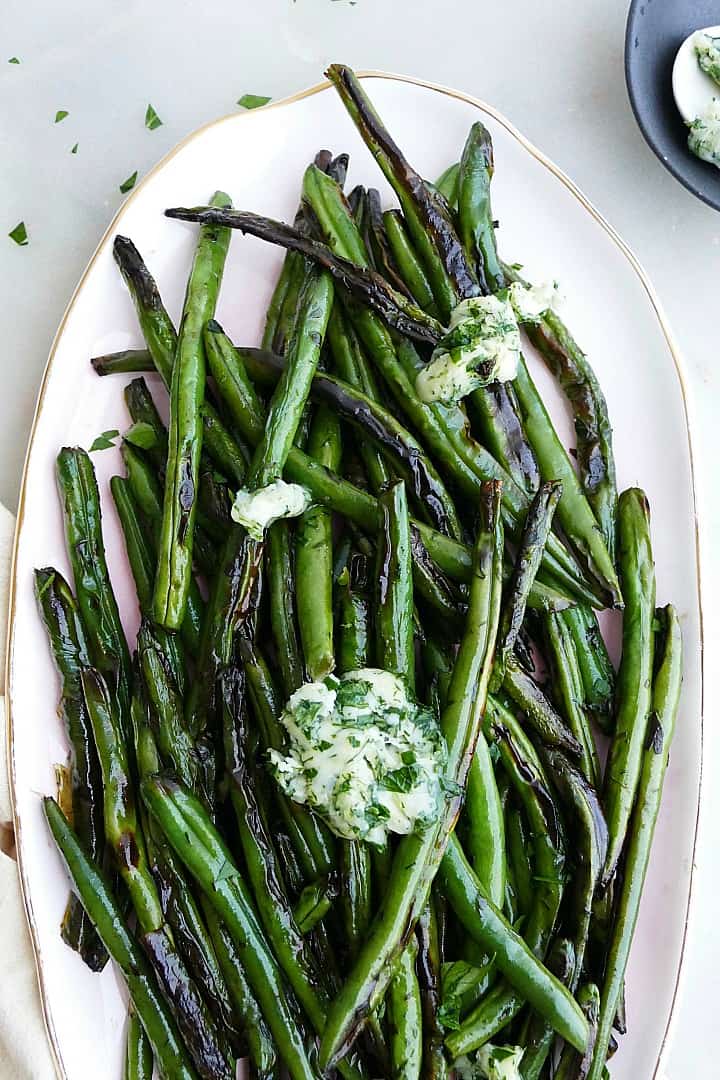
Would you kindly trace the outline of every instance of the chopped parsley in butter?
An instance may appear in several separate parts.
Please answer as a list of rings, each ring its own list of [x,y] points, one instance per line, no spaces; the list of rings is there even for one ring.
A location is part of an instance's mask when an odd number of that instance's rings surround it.
[[[416,391],[422,402],[457,401],[476,389],[496,381],[509,381],[516,377],[521,351],[520,322],[535,322],[556,303],[557,284],[534,286],[513,283],[509,288],[494,295],[474,297],[461,301],[452,312],[447,332],[434,350],[429,364],[419,372],[416,381]]]
[[[311,501],[310,496],[306,489],[300,485],[277,480],[266,486],[251,492],[241,488],[237,493],[231,511],[231,515],[234,521],[245,526],[251,536],[257,540],[262,540],[265,530],[275,521],[281,518],[297,517],[310,507]]]
[[[338,836],[382,845],[390,833],[406,834],[421,830],[436,821],[445,795],[442,777],[446,758],[445,746],[433,712],[411,700],[400,678],[382,669],[366,668],[302,685],[290,698],[280,720],[289,738],[286,753],[270,750],[270,768],[285,793],[296,802],[309,804],[321,814]]]
[[[714,97],[706,110],[689,125],[688,147],[695,155],[703,160],[720,167],[720,100]]]
[[[695,36],[694,43],[695,51],[700,68],[720,86],[720,38],[710,36],[699,31]]]
[[[473,1058],[467,1057],[459,1058],[455,1064],[456,1072],[459,1080],[522,1080],[520,1069],[523,1053],[523,1048],[518,1046],[497,1046],[487,1043],[477,1051]]]

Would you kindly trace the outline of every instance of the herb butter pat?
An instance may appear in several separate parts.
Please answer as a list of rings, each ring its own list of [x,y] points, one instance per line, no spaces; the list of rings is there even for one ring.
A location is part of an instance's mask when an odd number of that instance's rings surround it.
[[[436,821],[445,795],[442,777],[446,758],[445,747],[434,714],[409,698],[402,679],[382,669],[368,668],[302,685],[290,698],[280,719],[289,739],[286,754],[270,750],[270,767],[281,787],[292,800],[315,807],[338,836],[348,839],[361,839],[380,846],[391,833],[406,834],[419,831]]]
[[[695,51],[700,68],[714,80],[720,86],[720,38],[711,36],[699,31],[695,36],[694,43]]]
[[[265,531],[273,522],[282,518],[297,517],[310,507],[311,501],[310,495],[304,487],[281,480],[277,480],[266,486],[253,492],[241,488],[237,493],[231,511],[232,519],[245,527],[254,539],[262,540]]]
[[[457,1076],[461,1080],[522,1080],[520,1069],[523,1053],[523,1048],[518,1046],[496,1046],[488,1043],[479,1049],[474,1058],[464,1057],[457,1060],[455,1064]]]
[[[710,104],[703,113],[691,123],[688,138],[688,147],[698,158],[720,167],[720,100],[714,97]]]
[[[434,350],[430,363],[417,375],[416,390],[420,399],[426,402],[459,400],[476,389],[496,381],[504,382],[514,379],[517,373],[521,349],[519,322],[537,322],[557,301],[557,284],[527,286],[514,282],[508,289],[494,295],[470,298],[460,302],[452,312],[447,332]]]

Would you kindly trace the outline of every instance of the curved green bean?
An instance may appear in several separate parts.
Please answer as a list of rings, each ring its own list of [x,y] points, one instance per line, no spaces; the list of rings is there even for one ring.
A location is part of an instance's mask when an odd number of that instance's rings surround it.
[[[332,514],[323,507],[312,507],[300,516],[296,529],[295,566],[295,581],[298,621],[307,677],[312,681],[322,679],[333,671],[335,666],[333,606],[332,597],[333,555]],[[316,412],[311,424],[307,448],[309,455],[324,466],[338,472],[342,451],[339,420],[327,407],[321,406]]]
[[[622,493],[619,502],[618,532],[619,540],[619,564],[626,601],[623,622],[622,656],[617,683],[617,707],[615,727],[605,774],[604,803],[610,838],[607,861],[601,880],[605,886],[613,876],[623,848],[640,775],[642,754],[652,702],[653,624],[655,605],[655,575],[650,533],[649,507],[646,496],[640,489],[632,488]]]
[[[127,984],[131,999],[151,1044],[158,1065],[163,1074],[181,1080],[195,1080],[196,1074],[188,1058],[174,1021],[159,989],[144,953],[127,928],[123,915],[102,872],[87,856],[55,800],[44,797],[43,806],[48,824],[82,902],[108,952],[120,969]]]
[[[85,635],[77,605],[69,586],[59,571],[49,567],[34,571],[35,593],[46,629],[52,656],[60,681],[61,694],[58,711],[63,720],[71,748],[72,809],[74,828],[89,857],[100,866],[104,848],[102,779],[89,716],[82,688],[81,673],[83,668],[89,665]],[[94,971],[102,970],[107,960],[107,954],[89,920],[73,894],[68,904],[62,925],[63,940],[80,954],[86,964]]]
[[[616,917],[607,958],[601,998],[597,1037],[588,1080],[601,1080],[611,1033],[622,990],[628,958],[638,916],[642,891],[650,858],[651,848],[660,805],[663,784],[677,717],[682,679],[682,637],[677,611],[669,605],[657,613],[662,625],[663,642],[658,649],[659,660],[652,690],[652,713],[642,756],[636,803],[629,833],[621,886],[617,898]],[[621,504],[620,519],[622,524],[623,512]]]
[[[207,225],[201,231],[188,284],[172,370],[170,393],[169,439],[163,512],[153,604],[156,621],[170,629],[179,629],[184,617],[192,569],[192,554],[202,433],[201,407],[204,399],[206,362],[202,335],[205,324],[213,316],[230,239],[230,230]],[[217,206],[230,206],[230,200],[223,192],[217,192],[210,202]]]
[[[421,1074],[422,1054],[422,1011],[419,987],[415,969],[418,947],[417,939],[413,937],[395,962],[393,974],[388,987],[386,999],[390,1028],[390,1052],[393,1080],[419,1080]]]
[[[376,611],[376,658],[379,666],[403,678],[410,692],[414,694],[415,674],[412,570],[409,516],[404,481],[398,481],[379,496],[382,520],[378,546],[377,565],[378,593]]]

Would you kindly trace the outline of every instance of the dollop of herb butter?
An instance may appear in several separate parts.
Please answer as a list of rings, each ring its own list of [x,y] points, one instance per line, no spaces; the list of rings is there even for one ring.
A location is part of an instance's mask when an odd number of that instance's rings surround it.
[[[474,1057],[463,1057],[458,1059],[455,1064],[456,1074],[460,1080],[522,1080],[521,1076],[520,1067],[523,1055],[523,1048],[518,1046],[498,1046],[488,1043],[479,1049]]]
[[[300,516],[311,504],[310,494],[303,486],[277,480],[268,485],[253,492],[242,489],[238,490],[231,511],[232,519],[245,527],[254,539],[263,540],[264,531],[277,519]]]
[[[426,402],[459,400],[478,388],[496,381],[509,381],[516,377],[521,350],[519,322],[536,323],[557,301],[557,283],[535,286],[513,283],[509,288],[491,296],[474,297],[461,301],[452,312],[448,329],[434,350],[429,364],[419,372],[416,381],[416,390],[420,399]]]
[[[720,86],[720,38],[698,32],[695,37],[694,47],[698,62],[701,69]]]
[[[689,125],[688,147],[698,158],[720,167],[720,99],[714,98],[706,110]]]
[[[309,804],[319,812],[338,836],[348,839],[360,839],[381,846],[391,832],[402,834],[421,831],[436,820],[445,794],[443,774],[446,757],[445,746],[434,713],[410,699],[402,679],[382,669],[366,668],[303,685],[291,696],[280,719],[289,739],[286,753],[270,750],[270,768],[283,790],[294,801]]]

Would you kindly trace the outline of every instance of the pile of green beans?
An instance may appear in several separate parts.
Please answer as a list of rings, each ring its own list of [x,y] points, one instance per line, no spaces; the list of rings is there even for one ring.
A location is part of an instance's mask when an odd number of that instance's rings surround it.
[[[116,237],[113,252],[136,309],[144,347],[92,359],[99,376],[155,371],[170,408],[166,429],[148,383],[136,376],[124,389],[130,421],[120,452],[126,475],[112,477],[110,491],[136,590],[139,628],[133,649],[126,639],[105,554],[102,503],[91,458],[81,447],[60,449],[56,471],[72,581],[51,566],[36,570],[35,588],[60,684],[60,709],[70,748],[70,797],[44,800],[47,822],[73,882],[62,937],[93,972],[114,960],[130,995],[125,1076],[230,1080],[242,1056],[254,1077],[317,1080],[333,1071],[348,1079],[445,1080],[467,1056],[478,1077],[487,1075],[473,1056],[484,1046],[504,1047],[520,1064],[511,1077],[603,1080],[624,1006],[624,981],[679,703],[683,647],[674,608],[657,608],[648,501],[639,488],[618,493],[607,404],[587,358],[554,311],[524,328],[570,402],[578,438],[577,469],[559,439],[522,356],[516,378],[474,391],[467,404],[425,404],[414,381],[460,300],[503,292],[519,275],[498,254],[490,191],[494,168],[491,134],[474,123],[458,163],[432,185],[405,160],[351,70],[334,64],[327,73],[400,204],[383,210],[377,190],[358,187],[344,197],[348,157],[320,151],[306,172],[293,226],[231,208],[229,196],[217,192],[209,207],[169,209],[168,216],[201,225],[178,330],[140,253],[128,238]],[[282,705],[303,684],[374,667],[394,674],[412,698],[434,712],[445,744],[443,798],[433,822],[379,846],[335,835],[316,808],[291,801],[268,768],[269,753],[286,747]],[[258,346],[235,346],[215,317],[233,228],[287,249]],[[238,488],[254,493],[283,480],[306,488],[310,505],[296,518],[280,518],[252,537],[229,513]],[[615,673],[596,616],[608,604],[622,610],[622,657]],[[600,739],[611,740],[603,769]]]

